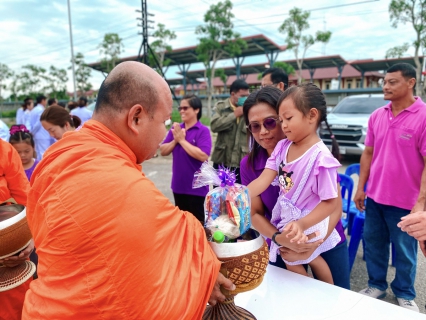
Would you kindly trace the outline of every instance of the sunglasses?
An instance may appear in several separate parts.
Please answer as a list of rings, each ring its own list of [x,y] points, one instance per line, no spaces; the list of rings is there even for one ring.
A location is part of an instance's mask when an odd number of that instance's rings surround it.
[[[185,106],[181,107],[178,107],[178,111],[180,112],[181,111],[186,111],[191,107]]]
[[[263,123],[255,122],[251,122],[247,127],[248,130],[252,133],[259,133],[261,130],[262,125],[266,130],[270,131],[276,128],[278,122],[280,122],[278,118],[275,118],[271,117],[269,118],[265,118],[263,121]]]

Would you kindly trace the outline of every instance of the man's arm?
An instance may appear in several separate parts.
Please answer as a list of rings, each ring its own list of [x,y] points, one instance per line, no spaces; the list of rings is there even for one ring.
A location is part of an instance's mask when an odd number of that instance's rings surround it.
[[[362,154],[360,162],[360,172],[358,185],[356,193],[354,200],[356,206],[358,210],[363,211],[366,209],[364,203],[366,195],[364,190],[365,184],[366,184],[370,174],[370,170],[373,154],[374,148],[370,146],[366,146]]]
[[[426,201],[426,157],[423,157],[425,166],[424,167],[422,174],[421,181],[420,189],[417,201],[411,212],[412,213],[418,212],[419,211],[423,211],[425,207]]]
[[[5,178],[7,182],[7,186],[9,190],[11,195],[18,204],[26,205],[27,200],[27,196],[30,186],[27,178],[19,155],[16,150],[12,147],[10,150],[9,158],[9,162],[5,171]]]
[[[232,112],[226,115],[222,115],[221,108],[217,105],[215,114],[212,118],[211,123],[211,131],[216,133],[219,132],[227,130],[231,128],[236,120],[237,116],[236,118],[235,112]]]

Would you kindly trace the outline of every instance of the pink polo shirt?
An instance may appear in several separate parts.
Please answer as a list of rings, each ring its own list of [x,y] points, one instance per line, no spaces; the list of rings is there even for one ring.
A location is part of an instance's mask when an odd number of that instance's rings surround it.
[[[412,209],[417,200],[420,188],[422,172],[424,168],[424,158],[426,154],[426,105],[419,97],[415,97],[416,101],[409,107],[394,117],[391,108],[391,103],[375,111],[369,119],[367,135],[365,141],[366,146],[374,147],[373,155],[367,189],[367,196],[380,204],[389,205],[409,210]]]

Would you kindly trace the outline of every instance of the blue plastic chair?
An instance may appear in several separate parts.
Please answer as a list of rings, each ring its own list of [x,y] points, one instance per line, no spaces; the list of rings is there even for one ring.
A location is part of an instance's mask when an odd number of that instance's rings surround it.
[[[358,163],[354,164],[352,164],[347,167],[345,171],[345,175],[351,176],[351,175],[355,174],[359,176],[360,172],[360,164]]]
[[[359,212],[356,207],[355,203],[351,200],[350,207],[348,214],[348,223],[347,225],[348,235],[351,235],[352,230],[352,226],[354,218],[357,212]],[[357,163],[356,164],[352,164],[347,167],[344,174],[350,176],[355,175],[359,176],[360,172],[360,165],[361,164]],[[367,183],[364,187],[364,191],[365,191],[367,187]]]
[[[340,180],[341,191],[342,199],[342,210],[346,213],[346,217],[341,219],[343,227],[347,228],[349,224],[349,219],[353,189],[354,185],[353,181],[351,177],[345,174],[339,174]]]
[[[358,249],[360,241],[363,239],[363,231],[365,219],[365,213],[363,212],[358,211],[354,218],[352,229],[352,233],[348,248],[349,258],[349,272],[352,269],[354,262]]]

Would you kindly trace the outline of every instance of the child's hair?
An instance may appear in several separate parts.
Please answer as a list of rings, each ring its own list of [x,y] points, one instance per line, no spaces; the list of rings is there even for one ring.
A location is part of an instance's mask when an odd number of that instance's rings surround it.
[[[331,152],[335,158],[339,160],[340,158],[339,146],[335,137],[328,123],[327,118],[327,109],[325,97],[319,88],[315,85],[311,83],[306,83],[288,88],[281,96],[278,102],[278,108],[284,100],[288,98],[292,99],[296,108],[306,116],[310,111],[313,107],[319,111],[319,120],[317,124],[317,128],[322,122],[324,122],[330,134],[330,137],[332,141],[332,148]]]
[[[45,109],[42,114],[40,118],[40,121],[45,121],[50,123],[54,125],[57,125],[63,128],[65,126],[67,122],[71,125],[71,127],[75,128],[79,127],[81,123],[81,119],[78,116],[72,115],[66,110],[63,108],[59,106],[52,106],[50,107]]]
[[[26,127],[25,125],[12,125],[10,129],[10,134],[9,143],[13,145],[13,144],[20,143],[26,143],[34,148],[35,146],[34,140],[32,135]]]

